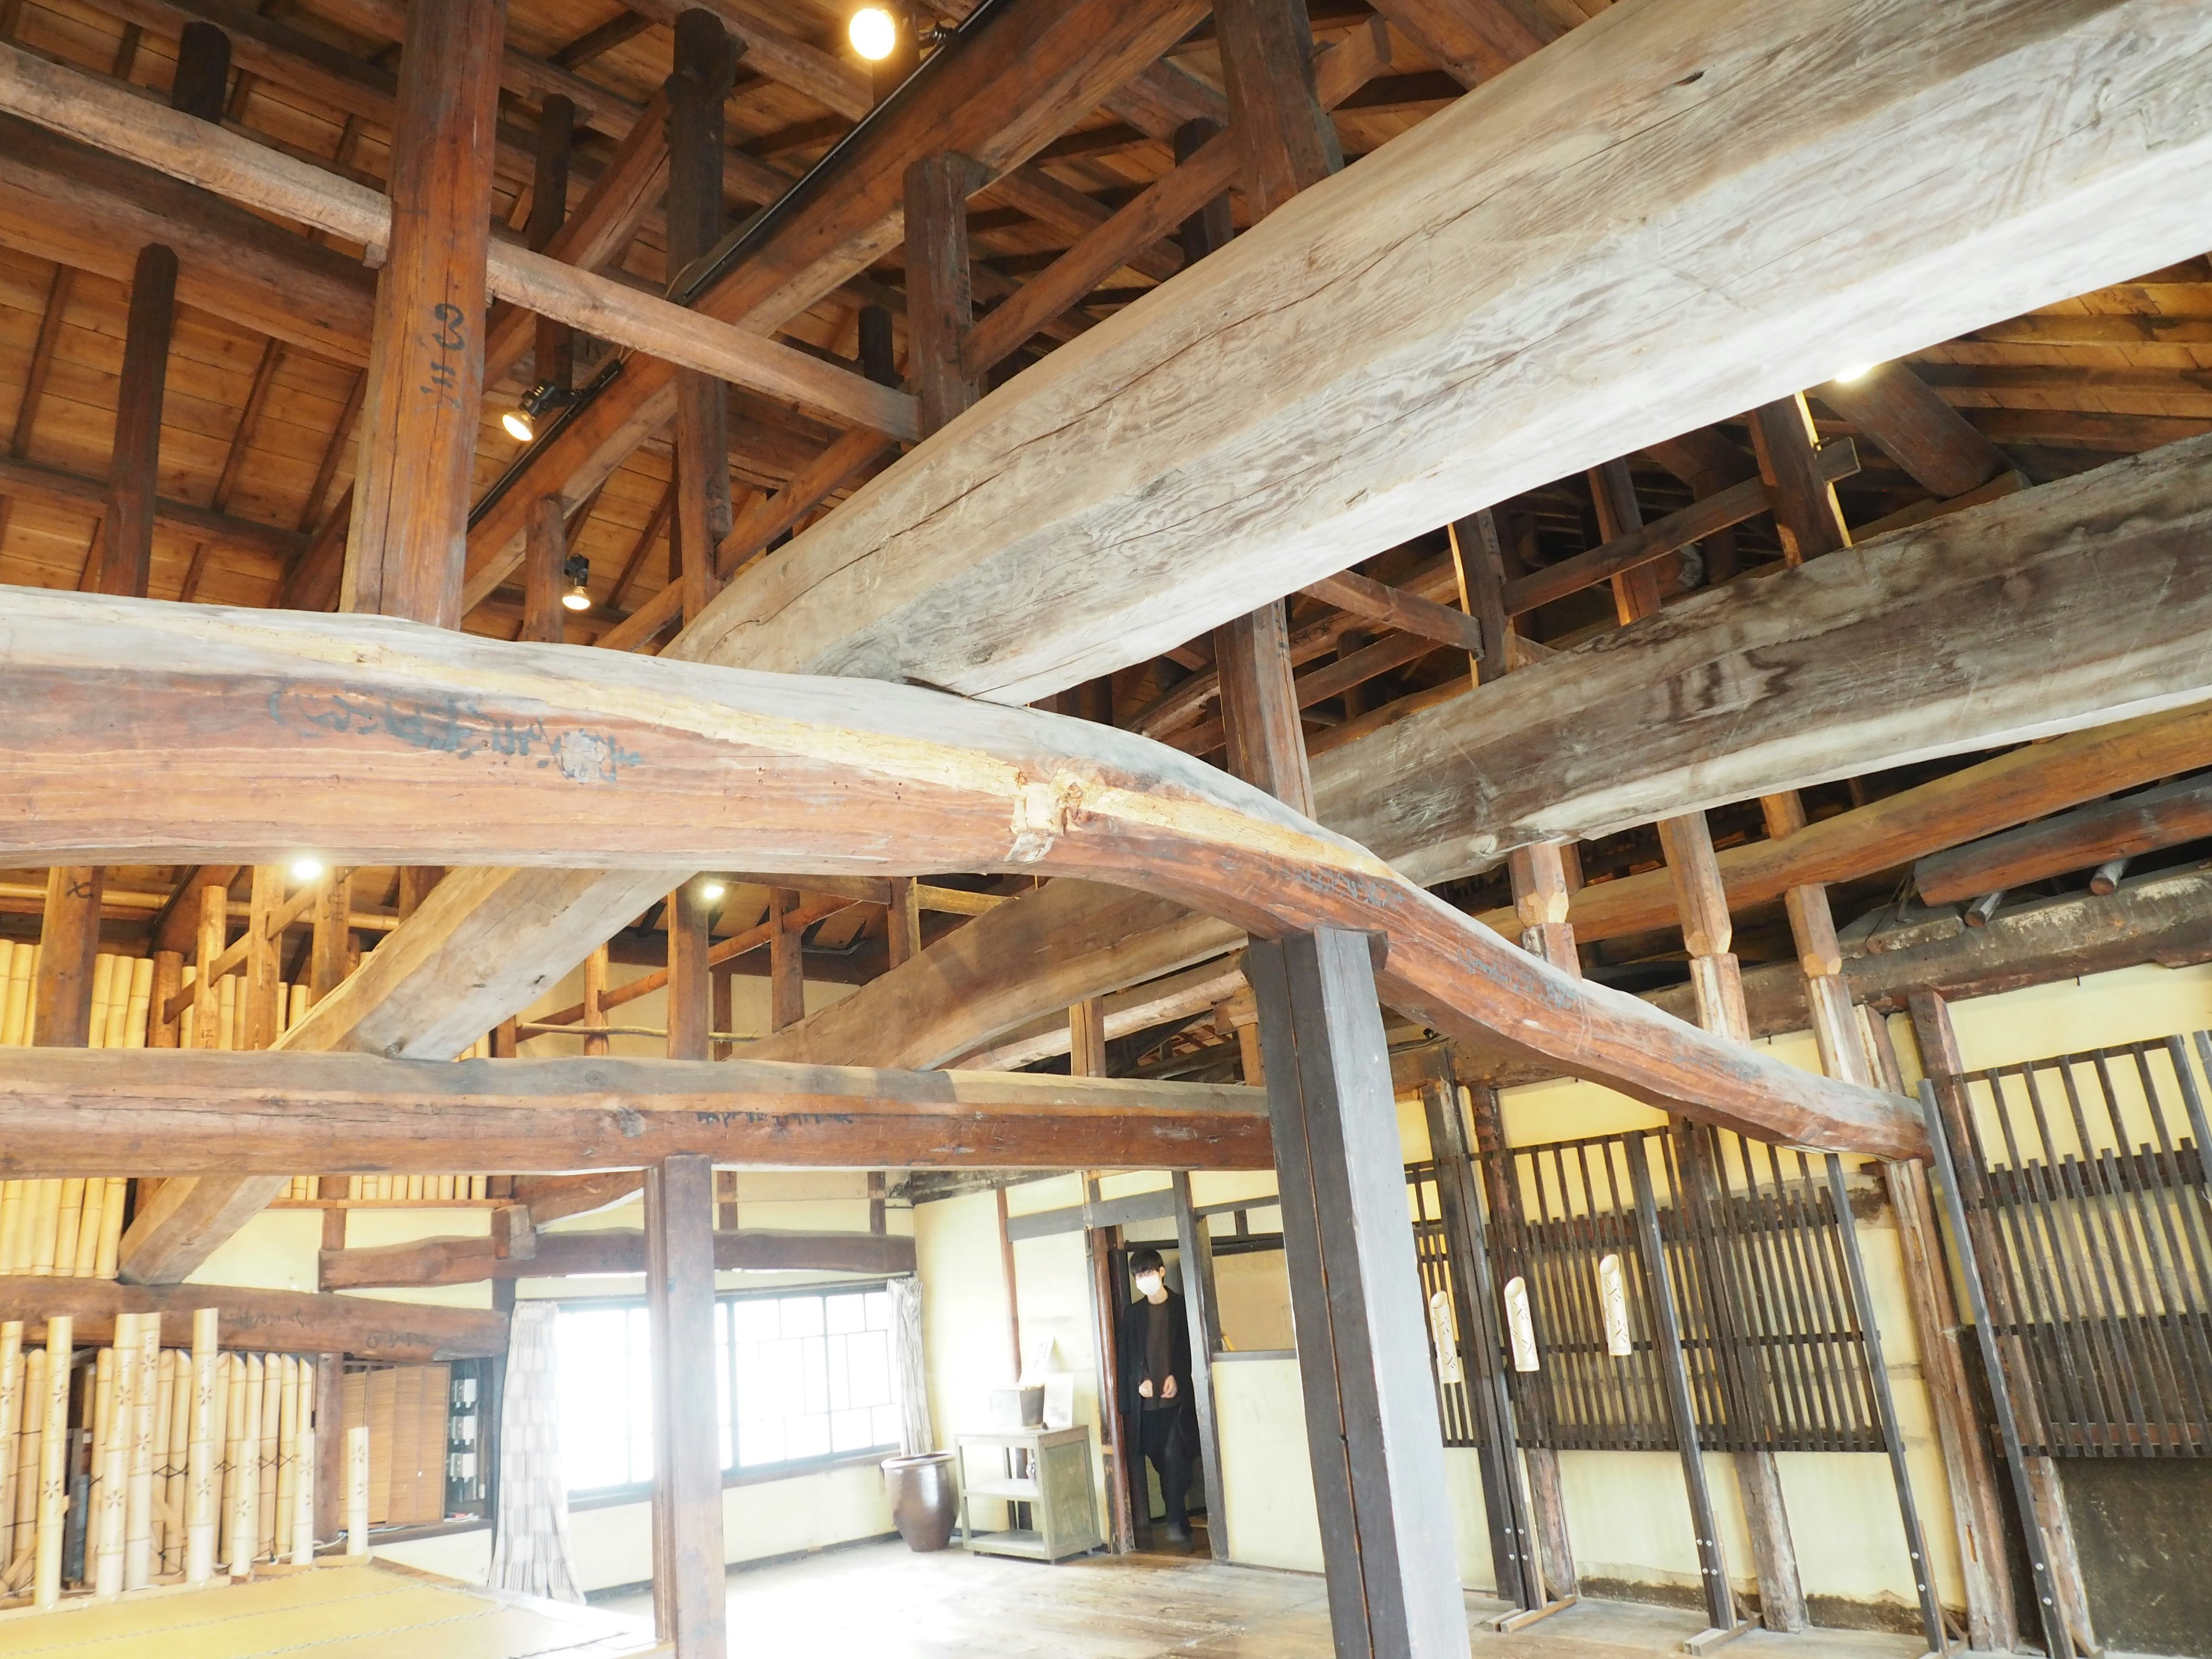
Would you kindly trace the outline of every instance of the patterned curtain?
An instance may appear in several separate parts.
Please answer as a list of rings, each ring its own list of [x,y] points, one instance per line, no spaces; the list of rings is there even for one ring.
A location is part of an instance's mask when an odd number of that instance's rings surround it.
[[[902,1452],[908,1456],[936,1450],[927,1391],[922,1340],[921,1284],[917,1278],[893,1278],[887,1285],[891,1297],[894,1370],[901,1410]]]
[[[585,1601],[573,1577],[560,1433],[554,1304],[525,1301],[513,1312],[501,1416],[497,1510],[489,1586],[577,1604]]]

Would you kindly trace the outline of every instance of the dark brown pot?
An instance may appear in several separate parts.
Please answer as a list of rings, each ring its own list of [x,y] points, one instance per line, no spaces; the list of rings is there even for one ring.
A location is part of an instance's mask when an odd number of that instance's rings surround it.
[[[886,1459],[882,1467],[896,1528],[912,1551],[932,1552],[946,1548],[955,1524],[957,1502],[951,1451]]]

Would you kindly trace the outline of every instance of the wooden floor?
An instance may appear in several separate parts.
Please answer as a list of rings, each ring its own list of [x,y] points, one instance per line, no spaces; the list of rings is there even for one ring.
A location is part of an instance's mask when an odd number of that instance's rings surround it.
[[[1331,1651],[1323,1585],[1315,1577],[1154,1555],[1084,1559],[1055,1566],[957,1553],[918,1556],[893,1543],[829,1553],[792,1564],[738,1572],[728,1581],[732,1655],[801,1655],[806,1659],[1328,1659]],[[1473,1595],[1468,1601],[1474,1659],[1629,1659],[1671,1655],[1703,1622],[1689,1611],[1620,1603],[1587,1603],[1531,1630],[1507,1638],[1474,1628],[1475,1620],[1504,1607]],[[1753,1632],[1727,1650],[1733,1659],[1916,1659],[1923,1644],[1907,1636],[1825,1631],[1789,1638]],[[605,1607],[650,1617],[649,1599],[640,1595],[603,1603]]]
[[[611,1659],[651,1651],[650,1621],[462,1587],[386,1566],[330,1567],[242,1584],[195,1590],[158,1590],[100,1605],[71,1597],[56,1611],[0,1613],[0,1659],[32,1655],[68,1655],[72,1659],[256,1659],[311,1649],[316,1659]]]

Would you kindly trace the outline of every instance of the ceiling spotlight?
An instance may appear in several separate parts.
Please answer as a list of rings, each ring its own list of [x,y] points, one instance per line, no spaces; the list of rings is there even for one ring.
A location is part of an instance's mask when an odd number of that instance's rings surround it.
[[[726,890],[725,884],[718,881],[709,881],[702,884],[701,894],[703,898],[710,902],[719,901],[725,896]]]
[[[325,866],[319,859],[311,854],[303,854],[295,859],[289,867],[289,873],[295,881],[304,884],[319,879],[325,872]]]
[[[1853,364],[1843,369],[1832,377],[1832,381],[1839,383],[1848,383],[1858,380],[1872,372],[1877,365],[1869,362]]]
[[[592,601],[588,588],[590,568],[588,557],[581,554],[571,554],[564,562],[564,578],[567,590],[562,593],[562,603],[567,609],[580,612],[590,610]]]
[[[854,14],[848,24],[848,40],[860,57],[873,63],[888,58],[897,46],[897,23],[890,11],[879,6],[866,6]]]
[[[576,403],[580,396],[576,391],[556,386],[550,381],[539,381],[526,392],[516,407],[503,413],[501,417],[501,425],[510,435],[523,443],[533,442],[538,434],[537,422],[548,410]]]

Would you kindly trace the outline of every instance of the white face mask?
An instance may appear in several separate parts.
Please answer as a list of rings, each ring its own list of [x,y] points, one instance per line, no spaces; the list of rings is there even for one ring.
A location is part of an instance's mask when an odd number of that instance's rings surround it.
[[[1152,1272],[1136,1276],[1135,1284],[1139,1294],[1148,1298],[1158,1292],[1163,1282],[1162,1275]]]

